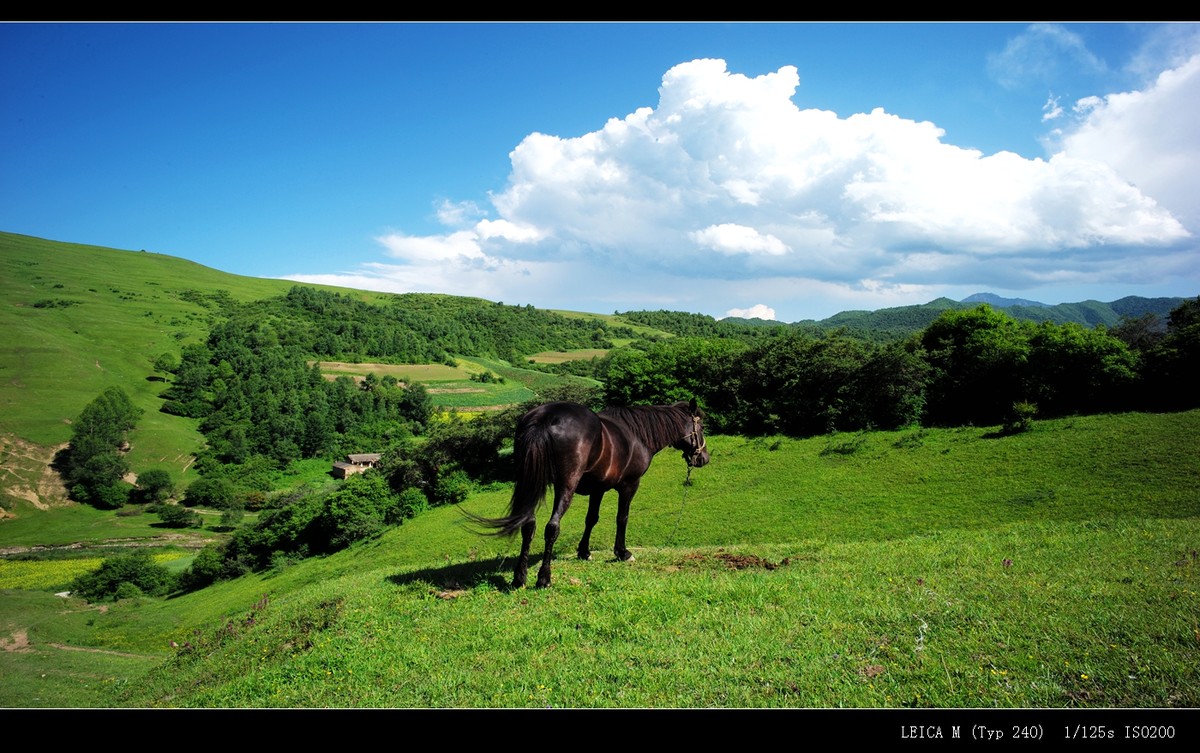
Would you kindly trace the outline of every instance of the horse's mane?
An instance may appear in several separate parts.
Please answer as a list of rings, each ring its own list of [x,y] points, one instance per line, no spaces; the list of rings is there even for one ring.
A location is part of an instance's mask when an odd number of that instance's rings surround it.
[[[690,428],[690,414],[685,403],[667,406],[609,406],[598,414],[623,425],[646,445],[661,448],[668,446],[678,441]]]

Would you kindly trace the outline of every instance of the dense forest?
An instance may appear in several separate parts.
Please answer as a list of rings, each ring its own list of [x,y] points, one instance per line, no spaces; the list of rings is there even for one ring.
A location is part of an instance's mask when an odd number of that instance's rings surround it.
[[[611,347],[613,333],[586,320],[569,318],[526,306],[512,306],[475,299],[431,294],[406,294],[387,297],[385,305],[375,305],[329,291],[297,286],[281,297],[257,301],[237,308],[241,317],[271,325],[283,345],[303,349],[312,358],[355,362],[370,361],[388,363],[452,363],[452,355],[488,357],[515,362],[524,355],[544,350]]]

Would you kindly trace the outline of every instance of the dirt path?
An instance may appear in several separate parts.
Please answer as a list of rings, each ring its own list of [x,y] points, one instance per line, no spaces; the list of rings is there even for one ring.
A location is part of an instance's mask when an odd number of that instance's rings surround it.
[[[0,637],[0,649],[6,652],[19,653],[30,653],[36,651],[35,647],[29,640],[27,630],[16,630],[8,638]],[[72,646],[64,644],[51,642],[43,645],[61,650],[103,654],[129,658],[155,658],[147,655],[111,650],[88,647]]]
[[[55,545],[44,545],[0,547],[0,556],[36,552],[66,550],[85,550],[91,548],[103,548],[120,547],[137,548],[160,547],[166,545],[172,545],[190,549],[200,549],[218,539],[207,536],[198,531],[193,533],[166,533],[152,537],[138,538],[120,538]]]

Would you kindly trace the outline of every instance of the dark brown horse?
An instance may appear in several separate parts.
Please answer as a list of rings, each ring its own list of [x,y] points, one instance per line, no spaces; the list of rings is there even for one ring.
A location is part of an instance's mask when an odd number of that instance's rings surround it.
[[[600,500],[610,488],[618,491],[617,529],[614,552],[620,561],[634,558],[625,545],[625,533],[632,499],[655,454],[669,445],[679,450],[690,467],[700,467],[709,462],[701,415],[694,402],[681,401],[669,406],[611,407],[597,413],[581,405],[568,402],[551,402],[532,409],[518,421],[514,449],[516,481],[508,515],[500,518],[474,518],[500,535],[522,534],[521,551],[514,570],[513,587],[518,589],[526,584],[530,545],[536,526],[536,511],[551,483],[555,488],[553,512],[545,528],[545,546],[536,586],[550,586],[553,547],[559,533],[560,523],[576,492],[590,496],[585,530],[577,550],[579,559],[590,559],[590,534],[599,517]]]

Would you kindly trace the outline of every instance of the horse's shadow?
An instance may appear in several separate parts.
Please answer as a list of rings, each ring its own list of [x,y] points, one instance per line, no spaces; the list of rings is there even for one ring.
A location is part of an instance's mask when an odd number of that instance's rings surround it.
[[[423,583],[440,590],[467,590],[485,585],[500,591],[512,591],[508,578],[502,571],[507,558],[503,557],[476,560],[396,574],[387,577],[387,581],[400,586],[416,583]]]

